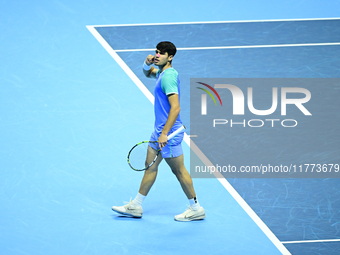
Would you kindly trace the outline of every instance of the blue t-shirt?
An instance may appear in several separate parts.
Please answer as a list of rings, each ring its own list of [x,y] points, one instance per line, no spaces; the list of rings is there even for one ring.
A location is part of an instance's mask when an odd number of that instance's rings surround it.
[[[160,135],[166,122],[167,121],[171,106],[168,99],[168,95],[177,94],[180,98],[180,81],[178,76],[178,72],[172,68],[168,68],[161,73],[158,70],[157,77],[156,85],[154,90],[155,100],[154,108],[155,116],[155,131]],[[169,133],[171,133],[175,131],[182,126],[182,122],[179,114],[177,119]]]

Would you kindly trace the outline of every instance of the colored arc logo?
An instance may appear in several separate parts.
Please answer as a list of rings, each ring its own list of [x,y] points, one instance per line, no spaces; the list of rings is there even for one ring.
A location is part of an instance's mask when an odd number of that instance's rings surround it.
[[[222,107],[222,102],[220,97],[216,90],[214,88],[207,84],[200,82],[196,82],[198,83],[205,86],[214,92],[214,93],[218,98],[221,105]],[[216,105],[217,105],[216,101],[214,97],[211,92],[206,89],[198,87],[197,88],[202,90],[206,92],[213,100],[215,104]]]

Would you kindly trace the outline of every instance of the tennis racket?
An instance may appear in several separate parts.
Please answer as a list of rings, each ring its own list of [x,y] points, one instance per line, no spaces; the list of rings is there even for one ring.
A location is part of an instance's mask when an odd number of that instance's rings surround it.
[[[133,170],[138,171],[142,171],[146,170],[152,166],[155,162],[159,156],[160,150],[158,146],[158,141],[143,141],[133,146],[129,152],[127,157],[127,161],[129,165]],[[183,126],[172,133],[168,136],[168,140],[169,140],[179,133],[186,128]],[[154,144],[156,148],[158,148],[159,149],[156,150],[150,147],[151,144]],[[150,151],[149,155],[147,154],[148,150]]]

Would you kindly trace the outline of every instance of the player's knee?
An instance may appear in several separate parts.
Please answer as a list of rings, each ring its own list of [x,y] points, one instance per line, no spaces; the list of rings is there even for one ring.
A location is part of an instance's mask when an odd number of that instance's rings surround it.
[[[157,172],[158,171],[158,167],[155,165],[150,166],[149,168],[147,168],[146,172],[150,173],[153,172]],[[146,164],[146,167],[148,167],[148,164]]]
[[[177,176],[178,174],[178,170],[174,168],[171,168],[172,173]]]
[[[185,173],[185,171],[184,173],[185,169],[179,168],[171,168],[171,169],[173,173],[177,178],[181,178]]]

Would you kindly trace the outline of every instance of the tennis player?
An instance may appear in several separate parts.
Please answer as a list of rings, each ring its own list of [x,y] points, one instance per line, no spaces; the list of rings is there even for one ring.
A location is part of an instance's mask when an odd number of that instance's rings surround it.
[[[112,210],[121,214],[132,217],[142,217],[143,212],[142,203],[150,190],[156,179],[159,165],[163,157],[179,181],[181,186],[189,201],[189,205],[187,210],[181,214],[175,216],[175,220],[180,221],[185,221],[200,220],[205,218],[205,211],[198,202],[190,175],[184,165],[183,152],[181,144],[185,132],[180,133],[168,141],[167,136],[182,126],[180,115],[180,83],[177,72],[172,66],[172,62],[177,50],[173,43],[165,41],[159,43],[156,47],[155,55],[148,55],[143,65],[143,71],[146,77],[156,79],[156,84],[154,92],[155,98],[154,108],[155,116],[155,122],[154,131],[151,136],[150,141],[159,141],[158,145],[161,150],[161,155],[159,155],[156,161],[149,169],[145,170],[138,194],[135,199],[128,204],[123,206],[113,206]],[[153,148],[149,147],[146,158],[150,157],[154,158],[157,148]],[[152,67],[153,64],[159,68]]]

